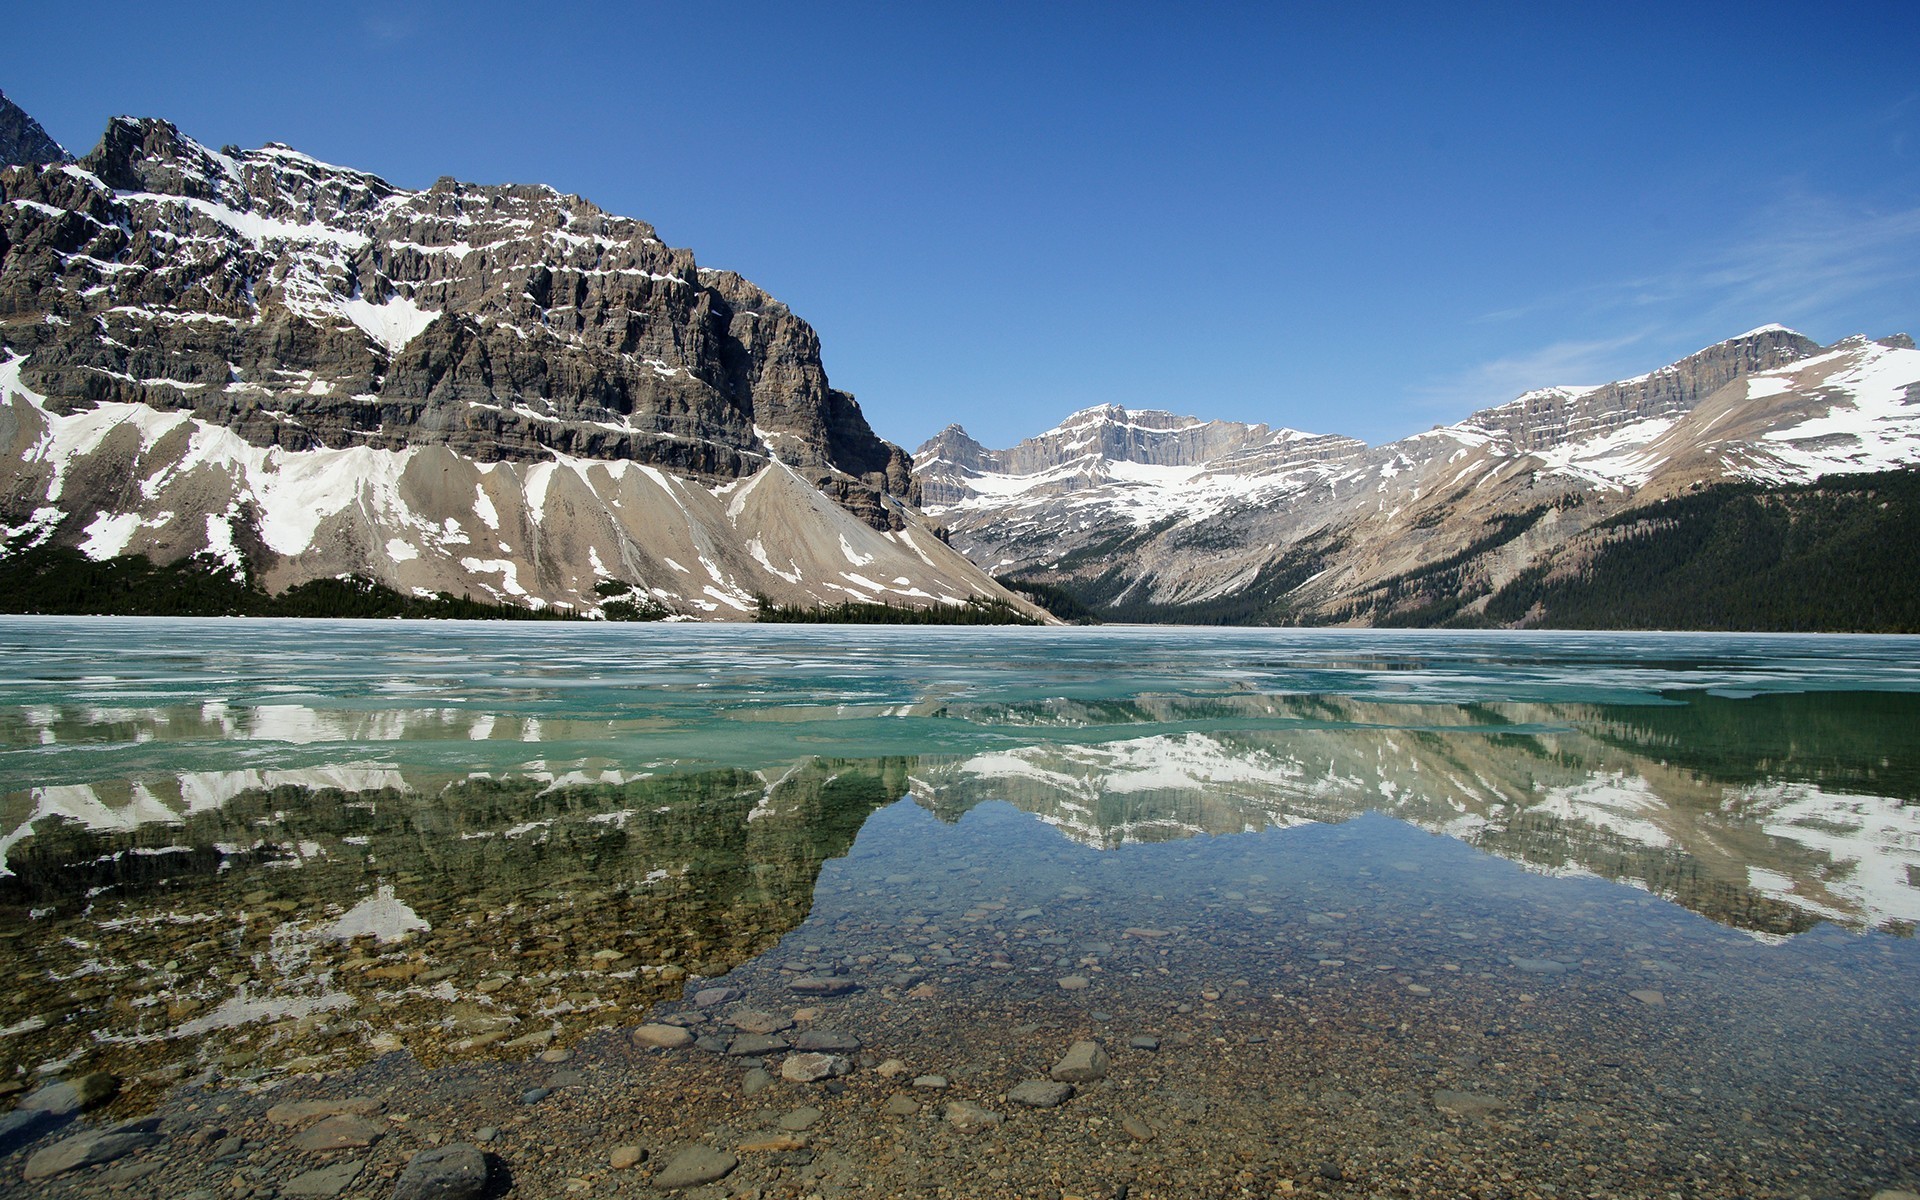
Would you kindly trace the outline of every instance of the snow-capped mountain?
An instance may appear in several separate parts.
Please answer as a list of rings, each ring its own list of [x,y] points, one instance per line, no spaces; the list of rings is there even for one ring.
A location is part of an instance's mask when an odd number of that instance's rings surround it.
[[[30,155],[0,173],[0,519],[9,554],[47,544],[246,572],[274,593],[307,580],[357,573],[409,594],[444,593],[593,612],[610,596],[644,599],[683,615],[728,619],[752,613],[754,592],[788,605],[873,599],[914,606],[1006,594],[936,536],[916,512],[907,454],[873,434],[852,397],[829,386],[814,330],[740,275],[699,267],[690,251],[667,247],[649,226],[545,187],[441,182],[417,192],[277,146],[211,151],[164,121],[118,118],[78,163]]]
[[[1827,348],[1776,324],[1734,337],[1654,372],[1598,387],[1544,387],[1459,422],[1374,448],[1352,439],[1103,407],[1074,414],[1060,426],[1007,451],[989,451],[952,426],[915,453],[930,513],[948,524],[954,543],[994,573],[1058,582],[1118,612],[1177,615],[1283,609],[1296,620],[1367,620],[1392,615],[1381,590],[1442,567],[1473,572],[1482,596],[1549,560],[1598,523],[1637,506],[1728,479],[1783,484],[1920,465],[1920,355],[1904,335],[1875,342],[1857,336]]]

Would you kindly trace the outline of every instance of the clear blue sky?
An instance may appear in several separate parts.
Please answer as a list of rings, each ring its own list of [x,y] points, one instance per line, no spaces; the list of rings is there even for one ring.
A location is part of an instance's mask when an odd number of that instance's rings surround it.
[[[166,116],[209,145],[279,142],[416,187],[445,173],[476,181],[543,181],[656,225],[665,240],[754,279],[818,327],[832,381],[856,393],[877,431],[910,447],[955,420],[992,446],[1037,432],[1076,408],[1109,402],[1389,440],[1548,383],[1596,382],[1640,372],[1749,327],[1780,320],[1822,341],[1920,328],[1920,12],[1911,4],[1071,4],[518,4],[351,0],[326,4],[33,4],[8,14],[0,87],[79,154],[115,114]]]

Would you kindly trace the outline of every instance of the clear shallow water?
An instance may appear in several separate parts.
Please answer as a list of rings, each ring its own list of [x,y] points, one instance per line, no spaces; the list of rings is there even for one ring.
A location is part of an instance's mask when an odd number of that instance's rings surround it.
[[[574,1044],[683,1006],[687,990],[717,977],[766,1008],[807,1003],[795,979],[844,980],[853,990],[817,1002],[875,1053],[949,1075],[953,1093],[991,1107],[1083,1035],[1113,1048],[1114,1073],[1067,1104],[964,1143],[975,1195],[1073,1186],[1087,1147],[1138,1195],[1358,1189],[1539,1194],[1850,1195],[1914,1180],[1920,835],[1920,646],[1914,639],[1168,630],[926,630],[0,619],[0,932],[17,989],[0,997],[0,1063],[12,1079],[102,1064],[151,1097],[185,1081],[257,1088],[348,1069],[396,1046],[445,1073]],[[875,1165],[854,1155],[835,1184],[833,1131],[871,1142],[884,1077],[858,1072],[807,1163],[747,1162],[735,1184],[871,1189]],[[660,1115],[659,1138],[721,1142],[753,1132],[737,1105]],[[885,1166],[900,1195],[954,1182],[951,1154],[898,1150]],[[935,1150],[954,1133],[932,1108],[916,1117]],[[732,1093],[742,1064],[695,1055]],[[1115,1134],[1131,1116],[1154,1140]]]

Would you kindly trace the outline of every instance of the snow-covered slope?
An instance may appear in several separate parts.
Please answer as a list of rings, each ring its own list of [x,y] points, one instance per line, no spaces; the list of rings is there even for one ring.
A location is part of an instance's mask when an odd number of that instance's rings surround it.
[[[747,619],[759,592],[787,605],[874,599],[897,604],[955,603],[999,590],[904,506],[897,529],[877,530],[837,505],[787,465],[775,459],[752,476],[715,485],[640,463],[552,454],[544,461],[476,461],[443,446],[291,450],[251,445],[230,428],[141,404],[107,403],[61,415],[21,383],[16,355],[0,364],[0,444],[14,449],[15,485],[35,497],[24,517],[0,531],[16,552],[41,544],[63,529],[76,529],[80,551],[95,559],[138,553],[163,561],[190,554],[221,570],[259,569],[271,591],[314,577],[360,573],[421,597],[446,592],[538,607],[566,602],[591,615],[608,599],[650,599],[674,612],[716,619]]]
[[[1109,408],[1089,410],[1009,451],[988,451],[955,426],[921,448],[916,462],[932,515],[950,525],[953,543],[995,572],[1052,578],[1120,611],[1178,614],[1254,596],[1317,619],[1338,619],[1371,590],[1465,555],[1494,587],[1601,520],[1626,507],[1718,481],[1805,482],[1822,476],[1920,466],[1920,355],[1906,338],[1850,338],[1828,349],[1776,324],[1747,332],[1645,375],[1604,385],[1541,388],[1457,422],[1372,449],[1350,439]],[[1116,431],[1218,430],[1210,444],[1171,455]]]

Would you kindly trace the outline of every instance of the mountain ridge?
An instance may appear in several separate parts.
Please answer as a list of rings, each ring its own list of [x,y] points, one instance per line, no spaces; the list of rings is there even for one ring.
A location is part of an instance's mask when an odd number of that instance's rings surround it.
[[[1390,623],[1431,605],[1448,586],[1464,589],[1466,618],[1479,619],[1487,598],[1520,575],[1550,565],[1573,571],[1595,551],[1585,532],[1625,510],[1724,481],[1800,485],[1830,474],[1897,470],[1920,464],[1920,360],[1907,337],[1849,338],[1826,348],[1784,326],[1767,324],[1636,377],[1595,386],[1537,388],[1455,422],[1374,447],[1350,438],[1231,423],[1239,442],[1222,453],[1142,464],[1123,438],[1102,437],[1094,427],[1121,421],[1167,430],[1231,424],[1104,406],[1086,409],[1006,452],[979,446],[960,427],[946,430],[915,453],[930,514],[948,525],[953,542],[1001,577],[1063,589],[1081,603],[1130,619],[1222,619],[1320,623]],[[1415,578],[1426,598],[1415,603],[1405,584]]]

